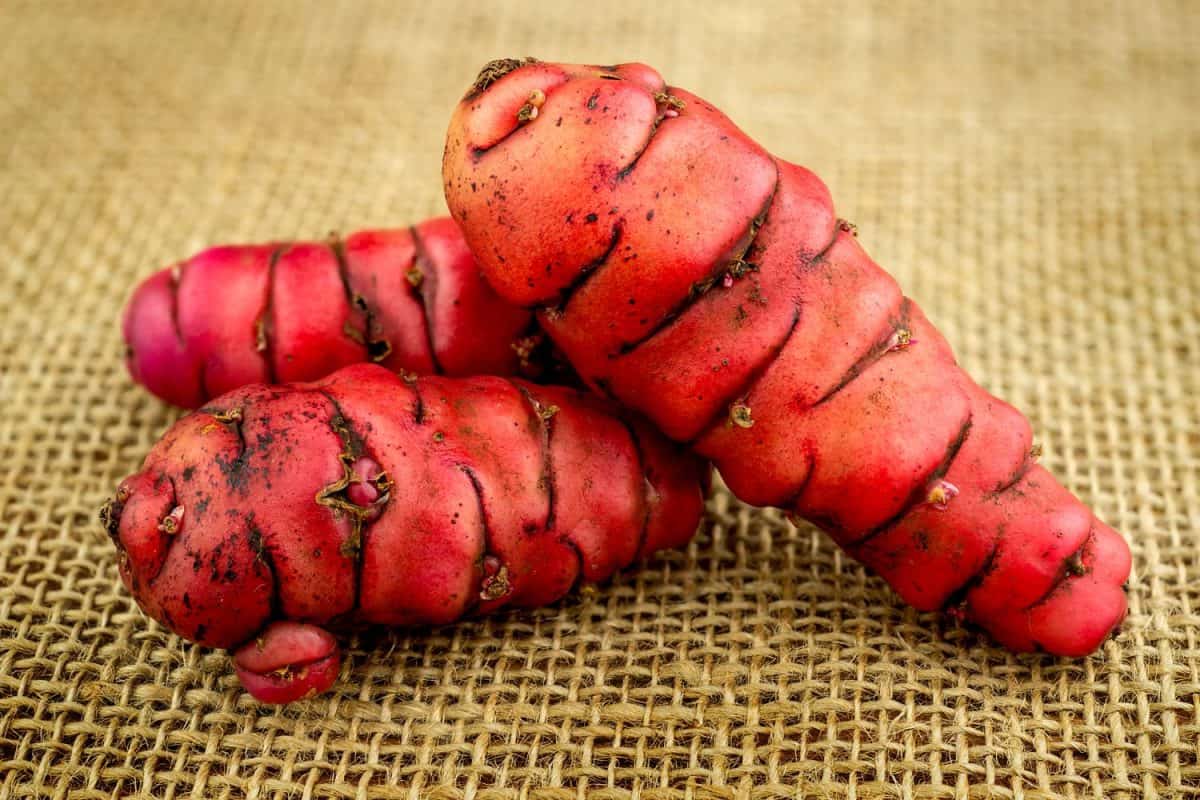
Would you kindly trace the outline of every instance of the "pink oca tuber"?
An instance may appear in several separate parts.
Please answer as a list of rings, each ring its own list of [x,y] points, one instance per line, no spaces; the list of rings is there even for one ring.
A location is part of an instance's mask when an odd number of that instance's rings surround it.
[[[635,417],[617,416],[604,400],[569,389],[498,378],[402,377],[374,364],[346,367],[318,383],[243,387],[178,421],[149,453],[140,472],[124,480],[102,511],[102,521],[117,548],[121,578],[145,612],[181,636],[204,645],[235,649],[234,666],[246,690],[263,702],[284,703],[327,689],[337,677],[340,651],[330,630],[366,625],[440,624],[510,606],[538,606],[556,601],[578,581],[601,581],[643,555],[685,543],[698,526],[708,474],[706,465]]]
[[[363,231],[326,241],[216,246],[149,277],[136,288],[125,310],[123,325],[129,373],[155,395],[177,405],[194,408],[216,396],[248,384],[316,380],[345,365],[371,361],[396,371],[454,375],[493,374],[539,378],[554,366],[529,313],[501,301],[480,278],[476,264],[453,220],[439,217],[409,228]]]
[[[828,189],[812,172],[769,155],[714,107],[638,63],[606,67],[553,64],[527,59],[489,63],[453,115],[444,155],[446,199],[489,283],[508,301],[538,311],[539,321],[586,383],[650,417],[668,435],[714,461],[734,493],[753,504],[780,506],[815,522],[920,610],[944,609],[980,625],[1012,650],[1079,656],[1094,650],[1125,616],[1130,554],[1125,542],[1037,464],[1029,424],[1017,410],[984,391],[958,367],[948,345],[919,309],[859,245],[852,226],[836,217]]]

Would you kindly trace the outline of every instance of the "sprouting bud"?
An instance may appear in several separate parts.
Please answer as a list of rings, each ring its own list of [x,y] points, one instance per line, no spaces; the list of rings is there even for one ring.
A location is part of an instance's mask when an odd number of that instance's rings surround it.
[[[483,568],[484,576],[481,583],[480,600],[497,600],[510,593],[512,588],[508,578],[508,568],[496,556],[488,555],[483,560]]]
[[[953,484],[943,479],[939,479],[930,489],[925,502],[936,510],[941,511],[946,510],[950,501],[959,494],[959,489]]]
[[[1036,461],[1042,457],[1044,449],[1042,443],[1034,443],[1029,452],[1029,456],[1031,460]]]
[[[540,89],[534,89],[530,94],[527,101],[528,104],[536,108],[540,108],[546,101],[546,94]]]
[[[742,401],[738,401],[730,406],[729,418],[731,422],[743,428],[751,428],[755,424],[752,415],[751,408]]]
[[[655,104],[668,106],[667,114],[673,110],[675,111],[682,110],[686,105],[685,101],[666,92],[662,91],[654,93]],[[670,116],[678,116],[677,113]]]
[[[422,284],[424,279],[423,273],[418,266],[414,264],[406,273],[406,278],[409,284],[415,288],[419,288]]]
[[[512,342],[511,346],[518,358],[519,362],[522,367],[528,367],[533,353],[543,340],[543,335],[539,333],[519,338]]]
[[[163,518],[157,527],[158,530],[168,535],[175,535],[181,530],[184,516],[184,507],[180,505],[174,507],[168,515]]]
[[[887,351],[892,352],[901,350],[917,343],[917,340],[912,338],[911,330],[904,328],[898,328],[888,340]]]
[[[759,267],[756,263],[747,261],[741,258],[731,260],[727,274],[734,278],[740,278],[748,273],[758,271]]]
[[[539,112],[538,107],[526,102],[519,110],[517,116],[518,121],[523,123],[531,121],[537,118]]]

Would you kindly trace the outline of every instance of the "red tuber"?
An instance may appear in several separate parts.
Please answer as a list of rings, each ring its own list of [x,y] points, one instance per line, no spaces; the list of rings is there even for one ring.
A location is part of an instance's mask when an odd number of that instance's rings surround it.
[[[540,606],[559,599],[578,581],[600,581],[643,555],[685,543],[697,529],[708,473],[705,464],[637,418],[617,416],[605,401],[578,391],[503,378],[401,377],[375,364],[346,367],[318,383],[243,387],[178,421],[149,453],[141,471],[123,481],[101,514],[118,551],[122,580],[147,614],[187,639],[214,647],[237,648],[233,663],[246,689],[263,702],[285,702],[326,689],[336,678],[339,660],[336,642],[325,630],[362,625],[439,624],[509,606]]]
[[[491,374],[539,378],[551,365],[530,314],[501,301],[479,277],[478,269],[456,225],[447,218],[431,219],[411,228],[363,231],[327,241],[213,247],[146,279],[134,292],[124,313],[123,334],[128,347],[126,363],[133,379],[167,402],[193,408],[222,393],[250,383],[316,380],[343,366],[370,360],[397,371],[454,375]]]
[[[919,309],[859,246],[853,226],[836,218],[827,187],[810,171],[772,157],[712,106],[638,63],[607,67],[551,64],[526,59],[491,62],[458,107],[450,126],[444,161],[445,197],[489,283],[508,301],[538,310],[540,322],[586,383],[645,414],[670,436],[713,460],[736,495],[751,503],[781,506],[815,522],[920,610],[945,609],[979,624],[1009,648],[1075,656],[1092,652],[1125,616],[1130,554],[1125,541],[1056,482],[1036,461],[1029,424],[1015,409],[984,391],[959,368],[949,347]]]

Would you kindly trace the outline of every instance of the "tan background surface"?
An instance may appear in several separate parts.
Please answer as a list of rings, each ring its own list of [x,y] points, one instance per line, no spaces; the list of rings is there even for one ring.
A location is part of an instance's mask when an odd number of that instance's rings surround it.
[[[350,4],[0,3],[0,464],[0,797],[410,797],[437,787],[444,797],[955,797],[1183,797],[1200,787],[1200,10],[1191,2],[937,4],[741,2],[699,13],[674,2]],[[174,416],[125,378],[116,315],[135,278],[212,242],[298,236],[410,221],[442,211],[438,163],[448,112],[486,58],[526,55],[584,61],[644,60],[720,105],[769,147],[822,173],[864,242],[945,329],[968,369],[1032,416],[1051,468],[1133,542],[1132,615],[1122,636],[1085,661],[1009,656],[950,623],[914,613],[817,534],[718,496],[696,544],[548,610],[375,639],[352,651],[333,695],[283,711],[257,706],[235,686],[225,655],[188,646],[145,620],[126,598],[94,516],[100,502]]]

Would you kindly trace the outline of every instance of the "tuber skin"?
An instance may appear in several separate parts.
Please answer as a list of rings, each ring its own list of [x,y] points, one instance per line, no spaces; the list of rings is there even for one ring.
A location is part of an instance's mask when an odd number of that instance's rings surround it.
[[[128,369],[133,379],[167,402],[193,409],[216,396],[248,384],[316,380],[350,363],[375,362],[395,371],[455,375],[490,374],[540,378],[554,367],[529,312],[502,302],[483,281],[454,221],[437,217],[410,228],[363,231],[329,241],[217,246],[152,275],[135,289],[122,319]]]
[[[1123,585],[1131,568],[1127,543],[1038,466],[1029,423],[1015,409],[984,391],[959,368],[947,343],[918,308],[857,243],[855,227],[837,218],[827,188],[812,172],[769,155],[714,107],[638,63],[607,67],[552,64],[526,59],[490,63],[452,116],[444,159],[446,199],[489,283],[508,301],[537,310],[540,323],[588,385],[643,413],[671,437],[713,460],[734,493],[752,504],[779,506],[816,523],[920,610],[942,609],[981,626],[1010,649],[1080,657],[1098,647],[1127,613]],[[536,100],[537,116],[521,111]]]
[[[441,624],[511,606],[536,607],[562,598],[577,581],[601,581],[642,556],[686,543],[697,528],[707,487],[708,465],[634,415],[618,416],[605,400],[578,391],[499,377],[453,378],[401,376],[377,365],[359,363],[315,383],[243,386],[182,419],[152,448],[139,472],[122,481],[100,516],[117,549],[121,579],[144,611],[172,631],[202,645],[235,649],[234,666],[246,690],[263,702],[283,703],[326,690],[336,678],[339,664],[337,641],[327,632],[360,626]]]

